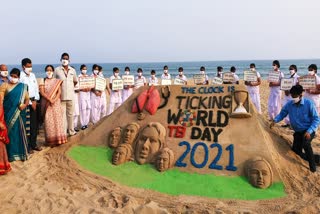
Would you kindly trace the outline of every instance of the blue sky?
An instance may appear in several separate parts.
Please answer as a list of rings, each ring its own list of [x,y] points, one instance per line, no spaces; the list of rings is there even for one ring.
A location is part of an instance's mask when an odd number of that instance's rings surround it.
[[[66,1],[58,0],[51,1],[30,0],[26,1],[6,1],[1,3],[1,16],[0,63],[17,64],[25,57],[30,57],[34,63],[58,63],[61,53],[66,51],[70,54],[72,62],[80,63],[95,62],[147,62],[224,60],[285,59],[320,58],[320,2],[316,0],[224,0],[132,0],[105,1],[101,0],[70,0]]]

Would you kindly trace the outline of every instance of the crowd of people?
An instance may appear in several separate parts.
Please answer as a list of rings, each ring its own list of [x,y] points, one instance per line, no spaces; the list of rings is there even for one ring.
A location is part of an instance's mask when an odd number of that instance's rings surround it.
[[[6,65],[0,65],[0,101],[1,105],[0,112],[0,174],[5,174],[11,170],[10,162],[18,160],[24,161],[28,159],[29,155],[42,149],[37,143],[38,128],[43,125],[45,132],[45,144],[52,147],[66,143],[69,136],[74,136],[78,131],[88,128],[89,123],[95,124],[102,118],[109,115],[128,99],[135,89],[147,85],[162,85],[167,80],[174,80],[174,84],[187,84],[188,80],[183,71],[183,67],[178,67],[178,74],[173,79],[166,64],[163,68],[163,73],[160,80],[156,76],[156,70],[151,70],[148,80],[143,74],[143,70],[138,68],[132,84],[124,84],[122,89],[113,89],[114,80],[121,80],[124,75],[131,76],[129,67],[125,67],[123,75],[117,67],[113,68],[113,74],[109,79],[109,85],[104,86],[104,90],[99,90],[94,87],[79,88],[79,80],[89,77],[98,78],[104,78],[101,66],[96,64],[92,65],[92,75],[88,71],[88,67],[84,64],[79,67],[79,77],[74,67],[70,66],[70,57],[68,53],[63,53],[60,59],[62,64],[55,68],[51,65],[45,66],[46,77],[38,80],[32,70],[32,62],[28,57],[21,60],[22,71],[15,67],[9,73]],[[278,81],[269,82],[270,92],[268,103],[268,114],[271,121],[278,122],[285,117],[285,127],[291,127],[295,130],[297,121],[290,123],[292,119],[287,111],[279,116],[281,107],[293,102],[291,97],[296,96],[297,92],[285,91],[285,96],[281,99],[280,81],[286,76],[280,69],[280,62],[276,59],[272,64],[274,72],[279,74]],[[261,84],[261,76],[253,62],[249,67],[256,77],[254,81],[244,81],[251,99],[258,113],[261,114],[259,85]],[[310,76],[315,76],[317,88],[305,90],[305,95],[315,107],[317,113],[320,109],[320,80],[317,74],[317,67],[314,63],[308,67]],[[228,73],[232,75],[232,79],[225,80],[222,66],[218,66],[215,78],[220,78],[223,84],[239,84],[239,78],[233,65]],[[290,65],[289,70],[290,74],[288,78],[293,79],[293,86],[299,85],[296,65]],[[203,78],[195,84],[202,85],[209,85],[209,78],[203,65],[198,71]],[[308,142],[311,142],[318,125],[313,125],[312,130],[304,123],[304,130],[298,129],[298,131],[311,132],[308,136]],[[107,106],[107,92],[110,97]]]

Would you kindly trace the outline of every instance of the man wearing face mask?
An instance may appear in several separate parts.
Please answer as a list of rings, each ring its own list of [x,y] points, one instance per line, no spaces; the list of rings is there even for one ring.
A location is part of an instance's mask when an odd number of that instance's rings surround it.
[[[137,74],[138,74],[135,78],[135,89],[140,88],[138,87],[145,86],[147,83],[146,79],[143,75],[143,70],[140,68],[137,69]]]
[[[168,71],[168,67],[166,64],[163,68],[163,73],[161,77],[161,79],[171,79],[171,76]]]
[[[205,68],[206,67],[202,66],[200,68],[200,74],[204,75],[205,76],[204,79],[205,79],[203,83],[199,83],[198,85],[208,85],[209,81],[208,74],[207,76],[205,72]]]
[[[71,136],[75,135],[76,133],[74,129],[73,116],[74,108],[73,104],[74,96],[74,87],[77,83],[78,82],[76,73],[75,69],[70,66],[69,65],[70,61],[69,60],[69,54],[64,52],[61,56],[61,66],[57,67],[54,72],[54,77],[63,81],[62,83],[61,90],[61,103],[63,115],[64,126],[64,130]]]
[[[223,67],[219,66],[217,68],[217,73],[216,77],[222,78],[223,76],[222,77],[223,73]]]
[[[133,92],[133,89],[134,85],[124,85],[124,89],[122,91],[122,102],[124,103]],[[125,67],[125,75],[130,75],[130,69],[129,67]]]
[[[151,70],[150,74],[151,74],[150,78],[149,79],[149,85],[158,85],[158,78],[156,76],[156,71],[155,70]]]
[[[187,85],[187,80],[188,82],[187,78],[183,73],[183,67],[179,67],[178,69],[178,73],[179,73],[176,77],[176,79],[180,79],[184,81],[185,85]]]
[[[109,79],[109,86],[111,91],[110,95],[110,99],[108,111],[107,115],[109,115],[121,105],[122,101],[122,94],[121,90],[112,90],[112,81],[114,80],[121,79],[120,75],[119,74],[119,68],[115,67],[113,69],[113,74]]]
[[[317,110],[314,104],[310,99],[302,97],[303,87],[299,85],[295,85],[290,89],[290,93],[293,99],[287,103],[281,110],[281,111],[274,119],[270,125],[270,128],[272,128],[276,122],[277,123],[284,119],[288,115],[289,115],[291,126],[294,131],[293,137],[294,137],[293,141],[292,150],[297,154],[303,159],[309,161],[310,172],[316,172],[316,166],[315,159],[312,148],[311,142],[314,137],[319,125],[320,121]],[[304,154],[302,151],[303,148]]]
[[[259,72],[257,71],[256,70],[256,65],[253,63],[251,63],[250,66],[250,70],[254,72],[256,72],[257,80],[258,81],[245,81],[245,84],[247,87],[248,92],[251,99],[259,114],[263,113],[261,112],[260,95],[260,91],[259,86],[261,83],[261,76]]]
[[[40,151],[42,150],[37,144],[38,123],[37,112],[37,101],[40,99],[38,83],[34,74],[32,71],[32,61],[28,58],[24,58],[21,62],[23,71],[20,75],[20,82],[25,84],[28,85],[28,89],[29,97],[30,99],[29,104],[26,110],[27,114],[26,130],[28,138],[28,141],[30,153],[32,153],[32,150]],[[30,126],[29,124],[28,122],[30,122]]]
[[[0,78],[1,76],[0,81],[0,85],[2,85],[2,83],[10,81],[8,79],[8,70],[6,65],[2,64],[0,66]]]
[[[318,65],[312,64],[308,67],[308,75],[313,76],[315,76],[316,82],[316,88],[314,89],[306,89],[305,96],[305,97],[310,99],[315,103],[318,113],[320,112],[320,78],[317,74],[317,66]]]

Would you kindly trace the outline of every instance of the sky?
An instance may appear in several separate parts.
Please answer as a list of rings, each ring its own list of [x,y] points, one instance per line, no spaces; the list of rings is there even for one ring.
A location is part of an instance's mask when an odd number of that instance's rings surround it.
[[[254,60],[263,59],[320,59],[320,2],[316,0],[173,0],[63,0],[44,1],[40,0],[29,0],[27,1],[1,1],[1,10],[0,63],[11,64],[19,64],[22,58],[27,57],[31,58],[34,64],[59,63],[60,57],[63,52],[69,52],[71,62],[78,63],[155,62],[182,61]]]

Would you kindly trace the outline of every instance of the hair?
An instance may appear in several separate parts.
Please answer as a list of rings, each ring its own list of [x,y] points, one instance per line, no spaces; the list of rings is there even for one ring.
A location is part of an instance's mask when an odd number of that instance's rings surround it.
[[[151,70],[151,74],[156,74],[156,71],[155,70]]]
[[[93,64],[92,69],[92,71],[96,69],[96,68],[99,69],[99,65],[95,64]]]
[[[236,69],[233,65],[230,69],[231,72],[236,72]]]
[[[155,128],[159,136],[159,140],[160,146],[159,150],[160,150],[166,146],[165,138],[166,136],[166,130],[162,124],[158,122],[151,122],[142,130],[141,134],[143,131],[143,130],[149,127],[150,128]]]
[[[223,67],[219,66],[217,67],[217,71],[222,71],[223,69]]]
[[[20,78],[20,70],[18,68],[14,68],[10,71],[10,75],[15,74]]]
[[[113,70],[113,72],[115,72],[119,71],[119,68],[118,67],[114,67]]]
[[[137,73],[142,72],[143,72],[142,68],[138,68],[137,71]]]
[[[256,67],[255,63],[251,63],[250,66],[250,68],[253,67],[255,68]]]
[[[272,64],[278,66],[276,67],[280,68],[280,62],[278,60],[274,60]]]
[[[47,68],[51,67],[54,72],[54,67],[51,65],[47,65],[45,68],[45,72],[47,69]]]
[[[290,90],[290,94],[293,95],[301,95],[303,91],[303,87],[300,85],[294,85]]]
[[[124,70],[126,71],[129,70],[130,72],[130,69],[127,65]]]
[[[296,65],[293,64],[289,66],[289,70],[293,70],[292,69],[296,71],[297,73],[297,69],[298,70]]]
[[[28,58],[24,58],[24,60],[23,58],[21,62],[22,66],[25,66],[30,63],[31,65],[32,61]]]
[[[131,145],[127,143],[123,143],[125,144],[121,144],[114,150],[116,151],[117,149],[124,148],[126,151],[126,159],[124,160],[128,161],[132,159],[133,154],[133,150]]]
[[[181,71],[183,71],[183,67],[179,67],[178,69],[179,73]]]
[[[84,64],[83,63],[80,67],[80,71],[81,70],[87,66]]]
[[[103,67],[102,69],[102,66],[98,65],[98,70],[101,71],[102,71]]]
[[[308,70],[315,70],[316,73],[317,71],[317,65],[315,64],[311,64],[310,66],[309,64]]]
[[[203,66],[201,66],[200,69],[200,71],[205,71],[205,67]]]
[[[165,70],[169,69],[168,68],[168,66],[166,65],[162,68]]]
[[[70,58],[68,53],[64,53],[61,55],[61,59],[63,59],[63,57],[68,56],[66,57]]]

